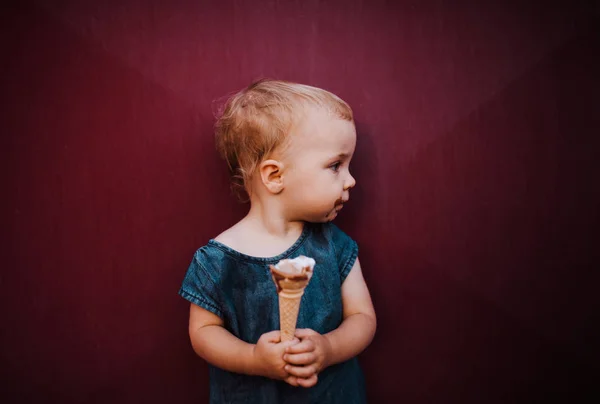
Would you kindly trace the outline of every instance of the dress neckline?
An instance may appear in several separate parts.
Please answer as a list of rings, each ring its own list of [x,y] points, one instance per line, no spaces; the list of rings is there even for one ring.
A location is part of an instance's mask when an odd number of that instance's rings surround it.
[[[240,252],[214,239],[209,240],[208,244],[221,250],[238,259],[251,262],[262,263],[276,263],[288,257],[292,254],[303,244],[309,233],[310,224],[305,223],[301,234],[297,240],[290,247],[280,254],[272,257],[259,257],[246,254]]]

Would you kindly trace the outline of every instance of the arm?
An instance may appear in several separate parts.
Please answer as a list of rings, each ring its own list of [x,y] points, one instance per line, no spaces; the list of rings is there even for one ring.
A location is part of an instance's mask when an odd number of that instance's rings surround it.
[[[193,349],[198,355],[213,365],[222,369],[233,372],[251,375],[259,375],[277,379],[286,379],[289,375],[284,369],[285,363],[282,358],[285,348],[298,342],[296,341],[280,343],[279,331],[270,332],[262,335],[256,345],[247,343],[237,338],[224,328],[223,320],[216,315],[192,303],[190,307],[189,334]]]
[[[324,335],[332,348],[324,365],[328,366],[346,361],[362,352],[370,343],[374,336],[376,328],[376,316],[369,292],[363,276],[358,258],[341,288],[343,308],[343,322],[338,328]]]
[[[253,368],[252,359],[253,345],[243,342],[234,336],[224,328],[222,319],[216,315],[194,304],[190,304],[189,332],[190,338],[194,350],[197,354],[208,362],[222,369],[238,373],[251,374]]]

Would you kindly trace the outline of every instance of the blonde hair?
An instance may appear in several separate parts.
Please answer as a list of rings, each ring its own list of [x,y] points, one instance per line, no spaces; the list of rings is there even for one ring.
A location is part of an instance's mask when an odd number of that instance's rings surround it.
[[[244,191],[249,194],[249,182],[258,165],[286,141],[292,125],[297,121],[300,107],[311,106],[325,108],[337,117],[349,121],[353,121],[353,114],[349,105],[337,96],[325,90],[310,86],[281,80],[261,79],[230,97],[225,103],[221,114],[217,116],[215,127],[216,144],[218,152],[227,163],[231,174],[233,190],[240,196]]]

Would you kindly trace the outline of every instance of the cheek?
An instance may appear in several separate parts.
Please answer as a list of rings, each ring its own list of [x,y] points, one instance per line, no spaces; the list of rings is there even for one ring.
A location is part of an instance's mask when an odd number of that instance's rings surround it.
[[[307,170],[302,170],[298,169],[290,178],[290,183],[293,183],[293,190],[290,194],[294,199],[301,200],[311,204],[322,204],[327,205],[331,203],[330,199],[338,199],[339,189],[344,186],[341,185],[342,175],[336,175],[332,172],[323,169]]]

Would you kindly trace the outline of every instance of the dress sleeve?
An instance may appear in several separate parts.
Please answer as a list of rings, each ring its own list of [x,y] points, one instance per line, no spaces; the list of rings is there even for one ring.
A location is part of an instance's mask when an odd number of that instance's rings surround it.
[[[195,254],[190,264],[179,291],[179,295],[185,299],[213,313],[222,318],[223,314],[221,307],[218,290],[214,282],[209,275],[205,265],[202,264],[203,255],[200,249]]]
[[[334,224],[331,224],[331,236],[340,273],[341,281],[343,283],[356,261],[358,254],[358,246],[356,242]]]

